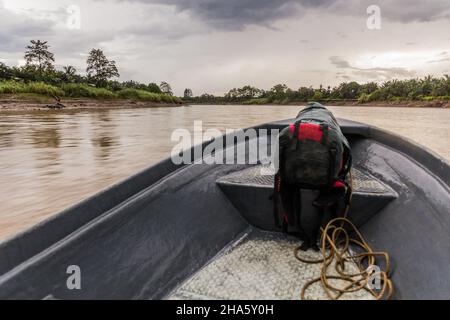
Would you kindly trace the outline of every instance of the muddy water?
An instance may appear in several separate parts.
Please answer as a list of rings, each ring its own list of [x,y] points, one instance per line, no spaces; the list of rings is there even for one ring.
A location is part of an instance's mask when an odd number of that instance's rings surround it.
[[[194,106],[190,107],[72,111],[58,111],[15,113],[0,113],[0,241],[38,222],[68,206],[152,164],[169,156],[174,143],[169,140],[173,129],[180,128],[193,129],[193,120],[203,120],[203,129],[216,128],[222,130],[228,128],[242,128],[266,122],[295,116],[300,108],[295,106]],[[361,107],[331,107],[337,116],[369,123],[405,136],[422,144],[450,161],[450,110]]]

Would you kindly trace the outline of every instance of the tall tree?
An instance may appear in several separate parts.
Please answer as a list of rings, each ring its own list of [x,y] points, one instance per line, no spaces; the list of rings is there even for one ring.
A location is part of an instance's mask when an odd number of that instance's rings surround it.
[[[46,41],[36,40],[30,40],[31,44],[26,47],[27,50],[24,57],[26,61],[26,66],[37,66],[39,73],[47,72],[48,71],[52,71],[54,68],[53,64],[55,60],[54,58],[54,54],[49,51],[49,46]]]
[[[108,60],[101,49],[92,49],[89,54],[87,61],[87,67],[86,72],[89,78],[93,80],[97,86],[104,86],[108,79],[120,76],[114,60]]]
[[[173,94],[171,86],[166,82],[161,82],[160,87],[161,91],[166,94],[171,95]]]
[[[187,88],[184,91],[184,98],[191,98],[193,97],[193,93],[191,89]]]
[[[287,85],[283,84],[276,84],[270,91],[270,95],[272,99],[277,100],[282,100],[286,98],[286,92],[288,88]]]

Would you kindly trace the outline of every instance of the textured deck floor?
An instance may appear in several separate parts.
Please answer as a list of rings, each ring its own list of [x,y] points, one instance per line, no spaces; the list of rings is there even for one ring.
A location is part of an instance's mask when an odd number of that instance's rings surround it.
[[[278,233],[270,233],[257,230],[252,230],[247,236],[224,252],[209,264],[195,274],[169,296],[168,299],[193,299],[197,300],[210,299],[300,299],[300,290],[306,282],[320,275],[320,264],[308,264],[302,263],[295,258],[292,250],[299,245],[299,241]],[[305,296],[309,299],[328,299],[320,284],[316,283],[310,287]],[[345,295],[340,299],[372,299],[371,295],[363,290],[350,294]],[[309,250],[307,256],[313,258],[320,258],[320,254]]]
[[[253,166],[246,169],[232,173],[221,178],[217,181],[221,183],[244,184],[258,186],[264,186],[272,188],[274,176],[270,172],[270,170],[263,166]],[[351,171],[353,180],[353,191],[357,192],[379,194],[393,192],[389,188],[374,177],[353,167]]]

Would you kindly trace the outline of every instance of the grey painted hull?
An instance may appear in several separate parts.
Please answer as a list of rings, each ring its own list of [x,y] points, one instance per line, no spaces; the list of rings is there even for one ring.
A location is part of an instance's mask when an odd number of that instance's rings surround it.
[[[168,159],[66,210],[36,226],[0,244],[0,299],[42,299],[52,297],[58,299],[157,299],[166,297],[251,228],[274,231],[270,200],[271,184],[249,175],[249,165],[209,165],[205,164],[175,165]],[[343,131],[351,143],[355,168],[360,174],[360,187],[350,213],[373,248],[390,252],[394,265],[392,277],[395,285],[395,299],[450,298],[450,168],[447,162],[416,144],[394,135],[363,124],[340,120]],[[81,268],[81,290],[70,290],[67,286],[67,267],[75,264]],[[287,125],[288,120],[259,126],[256,128],[280,129]]]

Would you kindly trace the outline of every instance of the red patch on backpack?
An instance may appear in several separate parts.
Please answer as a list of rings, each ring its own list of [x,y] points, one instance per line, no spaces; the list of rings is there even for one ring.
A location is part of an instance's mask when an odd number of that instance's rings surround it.
[[[299,129],[299,133],[297,138],[300,140],[305,140],[307,139],[319,142],[321,141],[323,134],[322,130],[320,126],[321,125],[310,123],[301,123]],[[291,124],[289,128],[290,132],[293,134],[295,129],[295,125]]]
[[[335,188],[345,188],[345,184],[344,183],[340,181],[336,181],[333,186]]]

